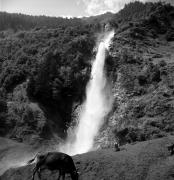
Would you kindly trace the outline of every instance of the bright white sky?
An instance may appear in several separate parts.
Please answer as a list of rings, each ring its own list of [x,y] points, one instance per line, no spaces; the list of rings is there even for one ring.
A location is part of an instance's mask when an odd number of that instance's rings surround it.
[[[101,14],[108,11],[113,12],[117,12],[122,8],[123,8],[125,4],[136,0],[0,0],[0,11],[14,12],[27,14],[34,15],[38,15],[57,16],[76,17],[83,16],[87,16]],[[142,2],[148,1],[149,0],[138,0]]]

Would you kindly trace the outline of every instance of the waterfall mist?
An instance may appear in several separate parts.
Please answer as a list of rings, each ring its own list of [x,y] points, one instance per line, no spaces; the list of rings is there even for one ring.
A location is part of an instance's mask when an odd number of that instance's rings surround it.
[[[107,86],[108,84],[106,80],[104,69],[105,60],[107,51],[109,47],[110,43],[111,40],[114,35],[114,31],[109,31],[111,32],[106,32],[103,40],[99,43],[97,52],[96,57],[92,65],[91,78],[87,86],[86,91],[86,99],[83,105],[83,107],[81,113],[79,117],[79,121],[76,128],[74,129],[73,133],[71,132],[68,137],[69,137],[66,144],[61,147],[60,150],[69,154],[72,155],[84,153],[89,151],[93,148],[94,142],[94,140],[98,133],[100,128],[102,125],[104,121],[104,117],[108,114],[111,109],[112,105],[112,101],[111,94],[108,90]],[[76,140],[72,141],[72,137],[76,138],[74,139]]]

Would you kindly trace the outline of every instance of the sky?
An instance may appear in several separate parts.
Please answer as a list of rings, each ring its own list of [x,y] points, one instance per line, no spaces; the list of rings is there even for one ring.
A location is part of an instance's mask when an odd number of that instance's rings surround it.
[[[41,15],[54,16],[59,17],[57,16],[68,17],[78,17],[96,15],[101,14],[107,12],[117,12],[124,7],[125,4],[136,0],[0,0],[0,11],[4,11],[12,13],[20,13],[32,15]],[[150,0],[140,0],[138,1],[144,2]]]

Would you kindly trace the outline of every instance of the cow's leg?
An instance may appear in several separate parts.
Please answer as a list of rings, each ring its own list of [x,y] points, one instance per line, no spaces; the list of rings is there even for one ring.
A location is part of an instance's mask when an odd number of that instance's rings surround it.
[[[35,177],[36,172],[38,172],[39,167],[36,165],[33,170],[32,180],[34,180],[34,175]]]
[[[39,179],[41,180],[41,168],[39,168],[37,172]]]
[[[62,172],[62,180],[65,180],[65,172]]]
[[[59,175],[57,180],[60,180],[61,174],[61,170],[59,170]]]

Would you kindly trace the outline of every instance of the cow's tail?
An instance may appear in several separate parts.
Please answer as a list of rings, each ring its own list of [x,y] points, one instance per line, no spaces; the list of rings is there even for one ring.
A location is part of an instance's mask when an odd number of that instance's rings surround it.
[[[35,159],[35,158],[32,159],[27,162],[27,164],[31,164]]]
[[[35,160],[39,153],[37,153],[34,157],[34,158],[28,161],[27,164],[30,164]]]

